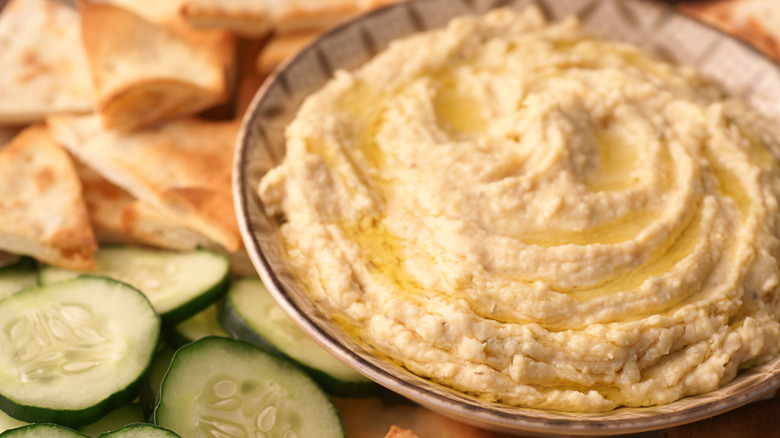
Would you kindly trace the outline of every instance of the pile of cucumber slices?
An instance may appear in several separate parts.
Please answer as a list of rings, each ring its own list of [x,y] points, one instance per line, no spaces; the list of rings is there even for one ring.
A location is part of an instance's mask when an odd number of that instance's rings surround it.
[[[344,437],[344,429],[329,396],[370,395],[379,387],[334,358],[306,336],[280,309],[258,278],[231,278],[228,258],[211,251],[176,252],[127,246],[101,247],[96,256],[98,268],[88,273],[66,271],[24,258],[0,269],[0,438],[9,437],[225,437],[266,437],[271,438]]]

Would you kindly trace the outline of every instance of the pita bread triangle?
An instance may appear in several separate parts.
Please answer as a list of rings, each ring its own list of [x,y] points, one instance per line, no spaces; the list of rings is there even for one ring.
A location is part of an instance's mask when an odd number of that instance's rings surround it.
[[[322,30],[333,26],[361,12],[365,12],[400,0],[183,0],[181,7],[181,15],[195,26],[207,28],[224,28],[249,37],[262,36],[272,29],[279,32],[285,32],[307,30]]]
[[[200,246],[208,246],[211,241],[181,224],[147,204],[139,201],[123,189],[115,185],[78,160],[74,160],[78,174],[83,186],[83,192],[91,223],[99,242],[116,243],[145,244],[172,250],[193,250]]]
[[[82,1],[80,5],[82,38],[88,59],[95,92],[96,106],[105,126],[113,129],[132,130],[181,116],[192,115],[227,99],[226,66],[227,57],[223,54],[215,55],[212,50],[204,50],[201,46],[171,30],[146,20],[130,11],[111,4]],[[233,49],[230,45],[224,47],[225,51]]]
[[[195,26],[206,28],[224,28],[249,37],[258,37],[264,35],[270,31],[272,26],[272,18],[268,0],[253,1],[249,0],[185,0],[181,7],[181,15]]]
[[[72,8],[56,0],[12,0],[2,10],[0,18],[0,70],[0,124],[24,124],[41,120],[48,114],[66,112],[86,113],[92,111],[92,90],[88,66],[80,38],[78,13]]]
[[[94,253],[97,248],[82,194],[82,188],[72,161],[67,152],[52,139],[45,126],[35,125],[24,130],[7,145],[0,150],[0,249],[13,253],[29,255],[43,262],[70,269],[88,270],[95,268]]]
[[[47,120],[56,138],[78,158],[105,178],[164,215],[219,244],[232,253],[242,247],[233,205],[231,183],[233,149],[239,126],[238,121],[209,121],[192,118],[176,120],[156,127],[127,133],[103,128],[95,116],[56,116]]]

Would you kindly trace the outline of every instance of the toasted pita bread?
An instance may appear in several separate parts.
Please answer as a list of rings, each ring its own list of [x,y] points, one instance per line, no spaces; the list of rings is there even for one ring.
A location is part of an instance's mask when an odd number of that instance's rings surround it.
[[[272,17],[267,1],[259,0],[190,0],[184,2],[181,8],[181,15],[195,26],[203,28],[216,28],[227,29],[247,37],[260,37],[267,34],[272,28]]]
[[[267,43],[257,57],[255,65],[256,70],[262,75],[267,75],[280,64],[287,59],[295,55],[323,32],[319,30],[306,30],[308,31],[291,32],[272,35]]]
[[[181,11],[183,17],[196,26],[210,28],[225,28],[246,36],[261,36],[272,30],[280,32],[294,32],[304,30],[324,30],[358,14],[399,0],[184,0]]]
[[[278,32],[287,32],[308,29],[326,29],[334,26],[369,9],[366,1],[356,0],[285,0],[287,1],[275,2],[271,1],[274,29]]]
[[[176,218],[169,215],[149,204],[141,201],[136,201],[122,209],[121,222],[119,230],[124,233],[130,235],[146,244],[161,248],[184,251],[194,250],[199,247],[215,246],[209,239],[179,223]]]
[[[134,202],[135,200],[130,194],[106,180],[87,166],[82,163],[78,159],[74,159],[74,164],[83,189],[83,194],[93,231],[98,241],[102,243],[134,243],[134,239],[119,232],[119,228],[121,224],[121,214],[123,209]]]
[[[235,61],[235,53],[236,39],[231,32],[219,29],[205,29],[194,27],[181,15],[180,11],[185,0],[101,0],[101,2],[113,5],[131,12],[147,21],[172,32],[178,37],[192,46],[197,48],[201,54],[226,67],[233,65]]]
[[[403,429],[397,426],[393,425],[385,436],[385,438],[419,438],[412,431],[407,429]]]
[[[111,182],[123,188],[134,197],[189,229],[202,234],[232,253],[242,247],[233,206],[231,187],[232,155],[238,128],[238,121],[208,121],[197,119],[182,119],[152,128],[129,133],[107,129],[93,130],[100,125],[95,116],[59,116],[50,118],[48,122],[56,138],[76,156]]]
[[[694,2],[684,3],[679,6],[681,10],[744,40],[780,62],[780,8],[778,8],[777,0],[720,0],[718,1]]]
[[[23,131],[0,151],[0,249],[14,253],[29,255],[43,262],[70,269],[89,270],[95,267],[94,255],[97,245],[90,225],[86,207],[82,194],[82,187],[71,159],[67,152],[54,142],[44,126],[36,125]]]
[[[78,174],[83,186],[84,197],[92,226],[99,242],[144,244],[172,250],[192,250],[200,246],[214,245],[207,238],[187,228],[172,218],[143,202],[137,200],[126,191],[112,183],[78,160],[74,160]]]
[[[180,11],[185,0],[100,0],[127,10],[141,17],[145,20],[172,32],[179,38],[197,50],[202,56],[206,57],[215,65],[221,65],[225,73],[227,94],[228,98],[233,94],[236,78],[236,66],[240,60],[237,56],[237,49],[239,41],[232,32],[221,29],[207,29],[195,27],[182,17]],[[235,117],[233,112],[234,107],[233,102],[226,102],[209,109],[207,117],[225,119]]]
[[[41,120],[46,114],[65,112],[87,113],[92,111],[92,91],[89,73],[79,34],[79,18],[76,11],[56,0],[12,0],[3,9],[0,15],[0,101],[0,124],[24,124]]]
[[[127,10],[111,4],[84,2],[80,3],[82,36],[92,74],[97,108],[106,127],[121,130],[134,130],[177,117],[194,114],[225,100],[228,93],[227,89],[224,54],[219,56],[204,50],[175,32],[150,22]]]

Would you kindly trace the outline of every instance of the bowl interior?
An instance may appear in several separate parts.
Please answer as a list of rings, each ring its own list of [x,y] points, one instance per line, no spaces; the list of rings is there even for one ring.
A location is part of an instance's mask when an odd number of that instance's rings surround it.
[[[256,96],[245,117],[236,153],[234,180],[234,194],[244,241],[254,265],[271,292],[288,314],[314,339],[338,358],[375,381],[417,402],[447,415],[488,428],[518,433],[605,435],[653,430],[698,420],[735,408],[764,395],[780,385],[780,359],[743,372],[727,386],[708,394],[686,398],[667,405],[637,409],[623,408],[600,414],[569,413],[518,408],[479,400],[430,382],[379,356],[332,324],[317,308],[289,270],[277,237],[277,223],[265,213],[256,191],[260,179],[270,169],[281,163],[285,153],[284,130],[306,96],[323,85],[339,69],[352,69],[364,63],[394,39],[445,25],[453,17],[468,14],[480,14],[500,5],[520,9],[537,4],[551,21],[571,15],[578,16],[587,30],[604,37],[636,44],[658,57],[680,64],[691,65],[768,116],[780,119],[780,70],[777,65],[746,45],[716,30],[677,13],[669,5],[639,0],[418,0],[385,7],[335,29],[311,45],[274,74]]]

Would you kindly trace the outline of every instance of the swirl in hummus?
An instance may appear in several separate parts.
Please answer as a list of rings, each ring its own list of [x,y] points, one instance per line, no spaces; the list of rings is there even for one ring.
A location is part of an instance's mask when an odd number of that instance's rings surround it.
[[[779,239],[780,145],[769,123],[689,68],[658,62],[634,46],[587,37],[574,19],[548,24],[536,8],[519,13],[500,8],[484,16],[456,18],[446,29],[422,33],[396,42],[356,72],[340,72],[323,88],[308,98],[287,130],[287,158],[263,178],[258,191],[268,213],[285,217],[279,233],[291,265],[324,312],[353,328],[363,341],[422,376],[467,393],[513,405],[576,411],[605,411],[620,406],[658,405],[719,388],[741,369],[776,356],[780,347]]]

